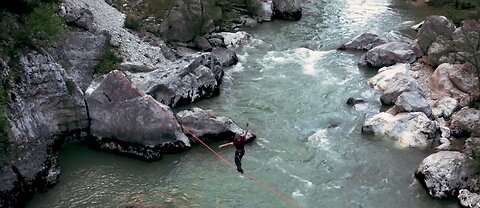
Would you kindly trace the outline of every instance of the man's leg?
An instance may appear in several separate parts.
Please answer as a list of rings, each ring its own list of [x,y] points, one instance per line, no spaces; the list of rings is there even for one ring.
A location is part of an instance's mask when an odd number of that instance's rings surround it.
[[[243,170],[241,166],[241,160],[243,156],[243,154],[239,153],[235,153],[235,163],[237,167],[237,171],[243,174]]]

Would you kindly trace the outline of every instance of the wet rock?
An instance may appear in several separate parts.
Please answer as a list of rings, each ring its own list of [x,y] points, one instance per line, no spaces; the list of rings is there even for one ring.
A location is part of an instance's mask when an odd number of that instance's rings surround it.
[[[429,194],[430,195],[436,198],[448,198],[457,196],[459,190],[466,186],[467,178],[472,175],[471,169],[467,162],[467,157],[462,153],[454,151],[441,151],[433,154],[424,159],[421,164],[417,168],[415,174],[416,178],[425,186]]]
[[[427,52],[432,42],[433,42],[439,38],[450,39],[455,29],[455,26],[452,21],[448,20],[445,16],[429,16],[424,22],[417,35],[416,39],[419,45],[423,52]]]
[[[480,138],[474,137],[470,138],[469,138],[465,141],[464,148],[464,153],[470,157],[475,158],[479,158],[480,156]]]
[[[274,18],[290,20],[294,20],[297,21],[301,19],[302,15],[302,13],[301,0],[273,0],[273,14]]]
[[[151,97],[142,93],[137,89],[131,85],[129,81],[123,73],[118,71],[113,71],[95,81],[88,89],[85,97],[89,107],[89,112],[91,123],[92,144],[101,149],[129,155],[150,161],[160,159],[162,155],[166,153],[179,152],[191,146],[188,139],[182,131],[169,107],[162,104],[156,101]]]
[[[367,52],[360,58],[359,65],[366,66],[379,67],[389,66],[393,65],[397,63],[411,63],[416,60],[416,56],[415,52],[411,49],[409,44],[401,42],[390,42],[377,46],[373,48]]]
[[[210,51],[212,50],[212,46],[210,44],[207,39],[201,36],[197,36],[194,38],[194,42],[196,46],[196,47],[203,51]]]
[[[346,102],[347,105],[351,105],[351,106],[362,103],[364,103],[367,101],[363,100],[364,99],[350,97]]]
[[[64,41],[57,49],[56,56],[66,68],[66,72],[72,77],[73,81],[79,85],[83,92],[86,90],[93,80],[94,70],[101,56],[104,52],[106,41],[106,36],[99,34],[94,34],[90,32],[69,32]]]
[[[386,40],[380,37],[377,33],[373,32],[367,32],[353,38],[353,39],[346,43],[342,45],[339,49],[344,50],[350,49],[363,50],[367,51],[370,50],[375,47],[386,43]]]
[[[134,86],[138,87],[142,91],[151,96],[158,101],[166,105],[173,107],[191,103],[202,99],[212,97],[219,94],[221,81],[224,73],[221,64],[215,56],[209,53],[197,54],[187,57],[175,63],[168,70],[160,69],[147,73],[127,73]]]
[[[403,74],[401,73],[397,73],[393,78],[387,85],[381,97],[381,100],[382,104],[389,105],[395,104],[397,100],[398,96],[405,92],[416,92],[422,96],[425,97],[425,89],[414,79],[408,75]]]
[[[194,108],[191,110],[185,110],[180,112],[176,115],[178,120],[184,129],[186,135],[189,136],[192,143],[199,143],[193,138],[192,134],[196,136],[204,142],[225,140],[229,141],[233,141],[234,136],[243,136],[244,130],[240,127],[232,120],[228,118],[216,116],[213,111],[209,110],[204,110],[200,108]],[[249,142],[256,138],[256,135],[249,132],[247,136],[247,142]]]
[[[222,40],[223,42],[222,46],[223,46],[229,49],[234,49],[247,43],[251,37],[249,33],[242,31],[241,31],[234,33],[228,32],[214,33],[212,34],[212,38],[217,38]]]
[[[381,91],[385,91],[387,87],[387,86],[396,75],[400,73],[405,74],[410,70],[411,66],[408,64],[397,64],[392,66],[386,67],[379,69],[376,75],[368,80],[368,84],[374,88],[375,89]]]
[[[432,111],[425,97],[420,92],[416,91],[405,91],[399,95],[395,103],[395,105],[400,111],[401,112],[422,112],[429,117],[433,116],[432,115]]]
[[[434,122],[429,119],[425,114],[420,112],[406,113],[400,113],[394,116],[388,113],[383,112],[366,119],[362,127],[362,133],[371,134],[390,137],[395,139],[397,144],[403,147],[426,147],[431,141],[431,140],[435,135],[437,128]]]
[[[461,189],[457,198],[460,200],[460,204],[464,207],[471,208],[480,208],[480,195],[476,193],[473,193],[466,189]]]
[[[459,111],[455,113],[451,116],[450,127],[451,131],[452,129],[452,134],[456,136],[468,136],[470,135],[475,136],[479,136],[480,134],[480,110],[477,110],[472,108],[464,107]]]
[[[226,67],[234,65],[238,62],[238,59],[236,53],[232,50],[221,47],[217,47],[212,49],[212,54],[216,56],[221,64],[222,64],[222,66]]]

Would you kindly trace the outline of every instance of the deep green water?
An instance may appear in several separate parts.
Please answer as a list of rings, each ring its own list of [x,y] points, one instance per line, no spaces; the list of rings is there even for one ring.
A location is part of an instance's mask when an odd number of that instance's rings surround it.
[[[249,174],[306,207],[457,207],[456,201],[443,201],[431,199],[413,177],[414,169],[429,152],[420,150],[399,149],[392,141],[364,136],[359,133],[364,117],[379,111],[378,94],[367,86],[365,81],[376,72],[356,67],[359,54],[333,50],[351,37],[376,27],[389,36],[398,38],[403,34],[410,35],[409,26],[421,20],[431,12],[422,8],[413,8],[387,0],[329,0],[317,1],[309,0],[304,5],[304,18],[298,22],[274,21],[249,30],[253,35],[253,41],[246,47],[239,49],[241,63],[227,71],[220,96],[191,105],[214,110],[218,115],[230,117],[239,124],[250,123],[252,131],[260,138],[246,147],[247,153],[243,160],[245,171]],[[161,161],[148,163],[118,155],[95,151],[81,145],[68,145],[60,154],[61,180],[54,188],[45,193],[39,194],[29,203],[29,207],[116,207],[129,204],[171,207],[290,207],[284,201],[235,172],[201,146],[196,146],[190,151],[180,154],[167,156]],[[352,108],[344,104],[349,97],[361,97],[369,102]],[[211,144],[219,153],[233,162],[233,148],[217,149],[218,144]]]

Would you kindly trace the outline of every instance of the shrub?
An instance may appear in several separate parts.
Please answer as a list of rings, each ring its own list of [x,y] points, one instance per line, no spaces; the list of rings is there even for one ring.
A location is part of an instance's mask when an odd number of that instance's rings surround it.
[[[57,14],[57,9],[56,5],[52,4],[42,4],[35,8],[32,13],[28,14],[25,19],[23,26],[19,32],[24,34],[23,36],[17,33],[22,41],[28,44],[34,48],[38,47],[47,47],[49,46],[61,38],[65,33],[66,28],[64,19]],[[27,40],[22,39],[27,37]]]
[[[73,95],[71,94],[73,93],[75,89],[75,85],[73,81],[69,80],[66,80],[65,83],[67,91],[69,94],[69,95]]]
[[[107,41],[107,42],[104,49],[104,53],[100,59],[94,70],[94,74],[101,75],[106,74],[118,68],[118,64],[123,60],[119,57],[118,57],[115,51],[113,46]]]
[[[126,18],[124,23],[124,27],[130,29],[135,30],[139,29],[142,25],[141,20],[142,19],[134,15],[130,14],[129,14],[125,16],[127,17]]]

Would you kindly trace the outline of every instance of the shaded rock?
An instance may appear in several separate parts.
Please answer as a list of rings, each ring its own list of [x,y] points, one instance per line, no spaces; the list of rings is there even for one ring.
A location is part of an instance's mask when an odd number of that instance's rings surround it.
[[[208,41],[213,48],[214,46],[214,48],[223,46],[223,44],[224,44],[222,39],[218,38],[209,38]]]
[[[244,130],[239,127],[235,122],[228,118],[224,117],[219,117],[215,115],[213,111],[209,110],[204,110],[200,108],[194,108],[191,110],[185,110],[180,112],[176,115],[178,120],[183,127],[186,135],[190,137],[191,142],[198,143],[191,135],[193,134],[203,141],[207,142],[210,141],[218,141],[222,140],[233,141],[235,136],[243,136]],[[247,142],[249,142],[256,138],[256,136],[249,132],[247,136]]]
[[[106,37],[100,34],[94,34],[90,32],[69,32],[64,41],[58,48],[56,57],[67,68],[66,72],[72,77],[73,81],[79,85],[83,92],[86,90],[93,80],[93,78],[95,67],[98,63],[100,58],[104,52]]]
[[[447,43],[443,43],[443,41],[436,41],[432,43],[428,49],[427,54],[428,58],[428,62],[432,67],[436,67],[443,63],[455,63],[455,54],[451,54],[453,51],[448,45]]]
[[[471,64],[464,64],[460,65],[456,65],[459,66],[455,68],[455,70],[450,71],[449,75],[448,76],[452,84],[459,90],[472,96],[477,96],[478,94],[478,87],[479,85],[477,73],[473,65]]]
[[[210,51],[212,50],[212,46],[210,44],[207,39],[201,36],[197,36],[194,38],[194,42],[196,46],[196,47],[203,51]]]
[[[470,157],[475,158],[479,158],[480,156],[480,138],[474,137],[470,138],[469,138],[465,141],[464,148],[464,153]]]
[[[382,38],[377,34],[372,32],[367,32],[353,38],[353,39],[346,43],[342,45],[339,49],[344,50],[350,49],[363,50],[367,51],[375,47],[386,43],[386,40]]]
[[[89,113],[91,121],[91,134],[95,137],[91,142],[101,149],[134,156],[146,160],[159,160],[163,154],[181,151],[191,146],[188,139],[182,131],[169,107],[157,102],[153,98],[142,93],[137,89],[131,85],[129,81],[124,74],[118,71],[114,71],[93,82],[86,92],[86,101],[89,107]]]
[[[397,99],[402,93],[407,92],[418,92],[421,96],[425,97],[425,89],[414,79],[408,75],[403,74],[401,73],[397,73],[393,78],[387,85],[381,97],[381,100],[382,104],[389,105],[395,104],[395,103]]]
[[[396,75],[400,73],[405,74],[410,70],[411,66],[408,64],[397,64],[392,66],[386,67],[379,69],[376,75],[368,80],[368,84],[374,88],[375,89],[381,91],[385,91],[387,87],[387,86]]]
[[[460,204],[464,207],[471,208],[480,208],[480,195],[476,193],[473,193],[466,189],[461,189],[457,198],[460,200]]]
[[[362,127],[362,133],[371,134],[390,137],[395,139],[397,144],[403,147],[426,147],[430,143],[432,138],[434,138],[437,128],[434,122],[429,119],[425,114],[420,112],[406,113],[400,113],[394,116],[388,113],[383,112],[366,119]]]
[[[411,63],[416,60],[416,56],[414,51],[410,47],[407,43],[399,42],[390,42],[377,46],[373,48],[367,52],[360,58],[359,65],[377,67],[381,67],[393,65],[397,63]]]
[[[477,110],[472,108],[464,107],[459,111],[454,113],[451,117],[450,126],[451,131],[452,129],[452,134],[456,136],[468,136],[470,135],[475,136],[479,136],[480,134],[480,110]]]
[[[273,14],[274,18],[289,20],[293,20],[297,21],[301,19],[302,15],[302,13],[301,0],[273,0]]]
[[[430,44],[439,38],[450,39],[455,29],[455,25],[449,20],[443,16],[429,16],[424,22],[417,35],[417,41],[421,49],[426,53],[430,46]]]
[[[235,65],[238,61],[238,59],[236,53],[232,50],[221,47],[217,47],[212,49],[211,53],[216,56],[221,64],[225,67]]]
[[[422,94],[417,91],[405,91],[399,95],[395,103],[395,107],[399,108],[400,112],[421,112],[425,113],[428,117],[432,117],[432,111],[426,99]]]
[[[138,87],[142,91],[151,96],[158,101],[166,105],[173,107],[191,103],[202,99],[212,97],[219,94],[221,81],[224,73],[221,64],[215,56],[209,53],[198,54],[188,57],[173,64],[170,69],[160,69],[147,73],[141,73],[127,74],[131,80],[134,86]]]
[[[425,186],[429,194],[430,195],[436,198],[448,198],[457,196],[460,189],[466,185],[467,179],[471,174],[471,170],[467,162],[467,157],[462,153],[454,151],[443,151],[432,154],[423,160],[421,164],[417,168],[415,174],[416,178]]]

